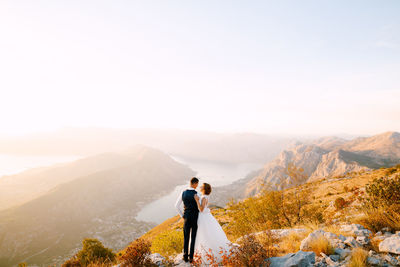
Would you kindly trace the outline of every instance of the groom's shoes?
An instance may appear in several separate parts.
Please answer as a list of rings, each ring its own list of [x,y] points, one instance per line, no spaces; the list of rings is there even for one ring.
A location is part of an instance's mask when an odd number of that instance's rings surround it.
[[[190,258],[189,261],[191,263],[193,263],[193,258]]]
[[[185,262],[189,262],[189,261],[188,257],[185,257],[184,255],[183,260]]]

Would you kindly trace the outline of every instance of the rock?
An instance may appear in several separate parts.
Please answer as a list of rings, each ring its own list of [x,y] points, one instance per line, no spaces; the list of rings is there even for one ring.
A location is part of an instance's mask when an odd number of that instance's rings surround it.
[[[382,265],[381,262],[380,258],[369,256],[367,259],[367,263],[371,265],[380,266]]]
[[[161,266],[165,260],[165,258],[158,253],[153,253],[155,254],[151,254],[149,257],[152,262],[158,266]]]
[[[388,254],[385,254],[383,258],[388,262],[391,264],[396,266],[397,264],[398,266],[398,260],[392,256]]]
[[[338,239],[338,236],[335,234],[329,232],[325,232],[324,235],[327,239]]]
[[[340,256],[338,255],[330,255],[329,258],[335,262],[338,262],[340,260]]]
[[[362,225],[358,224],[351,224],[349,225],[342,225],[341,227],[341,231],[346,232],[353,235],[360,236],[369,236],[373,233],[371,231],[363,227]]]
[[[347,256],[351,254],[351,250],[347,249],[335,248],[335,254],[339,255],[340,260],[342,260],[346,258]]]
[[[272,228],[271,233],[278,238],[281,238],[287,236],[292,233],[299,233],[297,234],[303,233],[307,231],[306,229],[298,228],[293,228],[289,229],[273,229]]]
[[[183,261],[183,253],[181,253],[179,254],[175,257],[173,261],[174,261],[174,265],[179,266],[186,266],[187,264],[187,263]]]
[[[273,257],[269,259],[270,265],[270,267],[279,267],[283,266],[288,267],[309,267],[314,266],[315,260],[315,253],[313,252],[298,251],[297,253],[290,253],[284,256],[280,257]]]
[[[347,245],[353,248],[356,248],[361,246],[356,240],[354,237],[350,236],[351,237],[347,237],[345,241],[343,242]]]
[[[335,266],[338,264],[329,257],[323,253],[320,254],[324,257],[324,259],[325,261],[328,266]]]
[[[362,245],[366,245],[370,243],[370,239],[366,236],[357,236],[356,241]]]
[[[326,239],[330,241],[331,245],[336,247],[341,241],[339,240],[337,235],[334,234],[329,232],[325,232],[324,230],[318,229],[311,233],[304,239],[302,241],[300,245],[300,250],[307,251],[311,250],[311,246],[315,240],[316,240],[322,236],[326,238]]]
[[[338,237],[338,239],[342,241],[343,243],[346,239],[346,237],[340,234]]]
[[[385,232],[384,235],[386,237],[391,237],[393,234],[390,232]]]
[[[379,251],[382,252],[388,252],[396,254],[400,254],[400,236],[396,235],[391,235],[393,236],[384,239],[379,245]]]

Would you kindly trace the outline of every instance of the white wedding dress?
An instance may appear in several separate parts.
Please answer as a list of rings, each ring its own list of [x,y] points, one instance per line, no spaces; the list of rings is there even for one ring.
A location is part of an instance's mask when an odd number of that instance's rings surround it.
[[[208,264],[208,260],[206,256],[207,253],[210,254],[210,248],[215,258],[220,262],[223,256],[219,252],[222,250],[229,252],[230,248],[230,242],[227,238],[222,228],[218,222],[213,216],[210,211],[208,207],[209,200],[209,196],[205,195],[200,198],[200,203],[206,199],[207,199],[207,203],[203,211],[204,212],[199,212],[198,221],[198,228],[196,236],[195,247],[195,254],[200,255],[204,264]]]

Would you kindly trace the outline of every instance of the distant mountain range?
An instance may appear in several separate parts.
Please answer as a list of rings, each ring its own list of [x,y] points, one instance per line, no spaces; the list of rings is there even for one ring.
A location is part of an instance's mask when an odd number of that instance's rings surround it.
[[[246,133],[239,133],[235,134],[180,130],[134,129],[81,128],[67,128],[54,132],[7,138],[0,138],[0,154],[47,155],[77,155],[88,156],[106,152],[123,150],[135,145],[143,145],[159,149],[167,154],[189,159],[226,163],[258,163],[262,164],[273,159],[277,154],[294,141],[294,137],[284,137],[277,135]]]
[[[396,132],[388,132],[370,137],[362,137],[351,140],[347,140],[336,137],[327,137],[305,142],[298,142],[291,147],[283,151],[273,160],[269,162],[260,170],[253,173],[229,186],[222,187],[215,189],[219,194],[216,202],[222,205],[226,203],[229,198],[241,198],[257,194],[266,184],[279,189],[279,182],[283,179],[287,179],[285,172],[289,163],[293,163],[298,167],[303,169],[308,181],[313,181],[322,178],[344,175],[350,172],[391,166],[400,163],[400,133]]]
[[[127,151],[119,153],[108,153],[91,157],[66,164],[61,164],[54,167],[37,169],[13,176],[7,177],[7,189],[0,192],[4,194],[9,189],[17,193],[16,197],[2,196],[1,205],[3,209],[0,213],[0,266],[11,266],[24,261],[33,264],[48,265],[62,262],[73,254],[75,249],[79,247],[83,238],[88,237],[99,238],[106,245],[116,250],[121,249],[152,226],[147,223],[137,221],[135,217],[141,206],[165,194],[176,186],[186,182],[195,173],[187,167],[175,161],[167,155],[157,150],[142,146],[138,146]],[[19,205],[5,209],[18,197],[22,198]],[[18,187],[24,188],[18,191]]]

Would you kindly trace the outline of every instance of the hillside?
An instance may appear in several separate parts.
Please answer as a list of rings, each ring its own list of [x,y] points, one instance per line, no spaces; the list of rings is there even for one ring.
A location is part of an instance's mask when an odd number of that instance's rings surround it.
[[[314,141],[303,143],[297,143],[294,147],[284,150],[273,160],[265,165],[265,167],[259,173],[249,180],[244,188],[244,196],[256,195],[266,183],[273,187],[280,188],[280,181],[286,179],[287,175],[285,170],[290,162],[298,167],[303,169],[306,176],[311,181],[326,177],[344,175],[349,172],[374,169],[391,166],[400,163],[400,134],[395,132],[388,132],[374,136],[358,138],[348,141],[338,138],[332,137],[322,138]]]
[[[53,165],[53,166],[31,169],[15,175],[4,176],[0,178],[0,210],[2,210],[25,203],[47,193],[59,185],[84,176],[110,169],[114,169],[128,165],[141,156],[145,151],[138,146],[129,151],[129,153],[104,153],[97,155],[91,156],[71,162]]]
[[[353,199],[354,191],[363,191],[365,186],[375,178],[381,177],[386,175],[389,169],[385,168],[372,171],[363,171],[351,173],[345,176],[341,177],[324,178],[304,184],[294,188],[285,191],[290,192],[296,190],[308,189],[310,193],[309,197],[310,201],[309,206],[317,205],[323,207],[322,211],[325,217],[331,220],[339,219],[342,220],[344,219],[343,215],[347,216],[346,221],[351,221],[352,218],[356,218],[360,212],[355,209],[358,205],[357,201],[347,207],[346,213],[342,212],[338,212],[337,213],[333,205],[336,198],[342,197],[347,200]],[[175,216],[158,225],[150,230],[144,235],[141,237],[152,240],[158,235],[164,232],[172,230],[181,230],[183,226],[183,223],[179,216]],[[212,213],[223,226],[223,227],[231,241],[235,241],[237,237],[235,237],[229,229],[231,224],[235,223],[229,215],[227,207],[223,208],[214,206],[212,209]],[[215,200],[217,197],[212,194],[210,198],[210,205],[215,204]],[[400,174],[400,167],[396,172]]]
[[[61,262],[72,255],[84,237],[96,237],[115,250],[121,249],[133,239],[144,233],[151,225],[147,223],[136,221],[135,216],[142,205],[151,201],[182,183],[195,174],[189,168],[178,163],[166,155],[159,151],[145,147],[138,147],[118,154],[111,153],[86,160],[98,166],[94,167],[95,172],[75,178],[62,177],[64,182],[57,185],[48,192],[39,197],[20,205],[0,212],[0,266],[8,266],[24,261],[30,264],[52,264]],[[69,165],[71,174],[78,174],[83,166],[82,161]],[[66,165],[51,170],[54,173],[64,173]],[[118,161],[118,165],[110,164],[104,164],[108,158],[110,162]],[[39,182],[43,176],[38,176]]]
[[[397,234],[390,233],[400,229],[398,222],[394,222],[394,229],[384,228],[386,222],[384,220],[375,222],[378,218],[369,217],[374,221],[367,222],[362,204],[366,191],[365,186],[372,183],[374,179],[382,177],[400,177],[400,164],[395,167],[368,171],[351,172],[344,176],[326,178],[306,183],[294,188],[283,190],[284,198],[289,206],[292,197],[303,192],[301,203],[301,220],[289,227],[286,222],[277,220],[282,214],[270,214],[264,213],[273,208],[273,204],[265,206],[274,192],[266,193],[231,204],[224,208],[213,207],[212,213],[222,226],[229,239],[240,244],[248,234],[252,234],[264,241],[260,241],[273,255],[282,257],[271,260],[284,260],[287,253],[299,253],[299,249],[317,251],[321,249],[325,254],[313,253],[313,261],[319,262],[318,266],[347,266],[353,258],[352,254],[362,249],[361,253],[366,253],[365,262],[368,257],[368,265],[354,265],[358,266],[398,266],[400,251],[396,252],[392,247],[388,249],[379,243],[386,239],[397,238]],[[175,216],[158,225],[141,237],[153,244],[151,248],[151,253],[160,253],[167,257],[171,256],[179,266],[187,266],[181,263],[179,254],[181,248],[174,247],[181,241],[183,222],[179,217]],[[319,244],[320,248],[313,248],[312,244],[321,233],[328,244]],[[374,224],[381,228],[387,229],[383,236],[381,232],[373,228]],[[267,242],[262,231],[272,234],[272,238]],[[293,220],[297,215],[289,211],[289,215]],[[243,248],[241,253],[253,253],[250,248],[248,252]],[[124,255],[127,250],[121,250],[118,255]],[[165,255],[166,252],[175,251],[172,255]],[[400,242],[391,246],[400,247]],[[213,203],[213,195],[211,195],[211,203]],[[276,228],[280,223],[284,223],[280,227]],[[159,260],[159,255],[154,258]],[[364,225],[354,224],[356,222]]]

